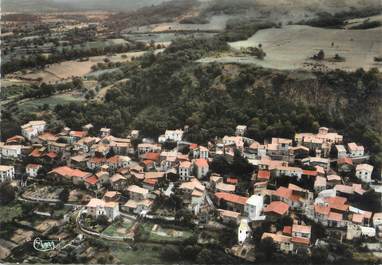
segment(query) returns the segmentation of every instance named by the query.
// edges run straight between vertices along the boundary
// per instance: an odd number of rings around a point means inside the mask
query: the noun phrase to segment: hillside
[[[351,73],[336,71],[325,73],[316,73],[272,70],[249,66],[226,64],[208,64],[204,66],[193,62],[208,52],[227,49],[226,44],[215,40],[178,40],[160,55],[147,54],[139,62],[120,68],[131,81],[108,91],[103,103],[96,102],[84,105],[74,104],[59,106],[55,109],[58,119],[63,121],[71,128],[78,128],[86,122],[92,122],[97,128],[106,125],[111,127],[114,133],[124,136],[130,128],[138,128],[147,136],[156,137],[167,128],[178,128],[186,125],[190,127],[187,137],[190,141],[205,143],[213,137],[233,134],[236,124],[245,124],[249,126],[248,136],[260,140],[276,136],[292,137],[296,131],[316,131],[319,126],[334,128],[344,134],[346,139],[352,139],[365,145],[373,155],[375,163],[382,163],[382,108],[380,104],[382,97],[381,74],[375,70],[367,72],[361,70]]]

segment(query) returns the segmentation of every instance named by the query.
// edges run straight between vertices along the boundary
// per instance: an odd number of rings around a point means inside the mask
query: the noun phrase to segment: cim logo
[[[34,249],[41,252],[46,252],[54,250],[56,247],[56,241],[52,240],[42,240],[39,238],[35,238],[33,244]]]

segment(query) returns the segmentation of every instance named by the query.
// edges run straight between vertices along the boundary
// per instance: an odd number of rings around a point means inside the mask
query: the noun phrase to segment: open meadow
[[[199,62],[242,63],[245,64],[256,64],[263,67],[277,69],[309,69],[313,65],[318,64],[324,69],[339,69],[351,71],[360,68],[369,69],[374,67],[382,69],[382,64],[374,62],[374,57],[382,56],[382,28],[378,28],[366,30],[325,29],[306,26],[300,26],[294,25],[281,28],[274,28],[261,30],[247,40],[229,43],[234,53],[227,54],[221,54],[215,57],[203,58]],[[267,54],[263,61],[251,56],[239,54],[241,48],[245,48],[258,46],[260,43]],[[318,53],[321,49],[325,51],[326,58],[332,58],[337,54],[346,59],[340,62],[335,62],[330,60],[316,61],[310,59],[313,55]]]

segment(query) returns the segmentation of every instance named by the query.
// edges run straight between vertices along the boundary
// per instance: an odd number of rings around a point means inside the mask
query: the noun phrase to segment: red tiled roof
[[[158,179],[149,179],[145,178],[143,181],[144,183],[154,186],[158,181]]]
[[[216,192],[215,195],[219,200],[223,199],[224,200],[230,202],[239,204],[244,205],[248,199],[249,198],[245,197],[234,194],[223,192]]]
[[[85,182],[90,184],[92,185],[96,185],[98,181],[98,178],[97,177],[93,175],[94,176],[92,176],[85,178],[84,182],[85,180]]]
[[[292,240],[290,240],[294,243],[299,244],[308,245],[310,244],[310,240],[308,238],[296,237],[292,237]]]
[[[149,160],[143,160],[142,163],[146,166],[152,165],[154,162],[155,161]]]
[[[328,220],[339,222],[343,220],[343,218],[342,214],[337,213],[333,212],[330,212],[328,218]]]
[[[283,234],[291,235],[292,233],[292,226],[284,226],[283,230]]]
[[[236,178],[234,178],[230,177],[232,178],[227,178],[226,181],[227,183],[232,184],[237,184],[238,183],[238,179]]]
[[[317,176],[318,174],[318,172],[314,170],[303,170],[303,175],[312,176]]]
[[[119,162],[119,157],[120,156],[117,155],[113,156],[107,159],[108,164],[109,163],[111,163],[115,164]]]
[[[309,234],[311,233],[311,226],[303,225],[301,225],[293,224],[292,228],[292,232],[302,233]]]
[[[55,173],[62,176],[66,177],[70,177],[87,178],[90,173],[82,171],[78,169],[74,169],[67,166],[63,166],[54,169],[50,172],[48,173]]]
[[[160,158],[160,153],[151,152],[147,152],[149,153],[145,153],[143,156],[143,159],[147,160],[158,161]]]
[[[34,149],[30,154],[30,156],[35,157],[37,158],[42,156],[42,151],[41,153],[38,149]]]
[[[353,162],[351,158],[347,157],[342,157],[344,158],[340,158],[337,160],[337,164],[344,164],[353,165]]]
[[[189,146],[189,149],[192,150],[196,149],[198,146],[197,144],[193,143],[192,142]]]
[[[46,155],[47,157],[48,155],[48,157],[53,159],[57,157],[57,153],[56,153],[52,151],[50,153],[49,151]]]
[[[349,206],[345,204],[347,200],[346,198],[337,196],[335,197],[325,198],[324,201],[328,203],[328,207],[331,209],[333,209],[345,212],[346,211],[347,211]]]
[[[90,158],[89,162],[96,164],[100,163],[104,163],[105,162],[105,158],[99,157],[93,157],[91,158]]]
[[[206,159],[199,158],[201,159],[196,159],[195,161],[195,165],[198,167],[208,167],[208,163]]]
[[[71,131],[70,134],[70,136],[81,138],[85,137],[87,134],[87,132],[85,131]]]
[[[293,190],[282,186],[281,186],[272,194],[275,196],[282,198],[288,199],[294,201],[298,201],[300,197],[296,195],[293,195]]]
[[[345,204],[347,202],[347,198],[338,196],[334,196],[336,197],[328,197],[323,200],[328,203],[332,203]]]
[[[324,215],[328,215],[330,211],[330,208],[326,206],[319,205],[315,205],[314,208],[316,213]]]
[[[7,144],[9,142],[21,142],[25,140],[25,139],[24,137],[19,135],[14,135],[16,136],[11,137],[6,140]]]
[[[258,179],[262,179],[269,180],[270,178],[270,171],[264,170],[259,170],[257,177]]]
[[[352,222],[355,223],[359,224],[363,223],[364,216],[361,214],[353,214],[352,218]]]
[[[264,210],[265,213],[271,213],[271,212],[275,213],[279,215],[283,215],[287,213],[289,209],[288,203],[287,205],[286,203],[279,201],[274,201],[270,203]]]

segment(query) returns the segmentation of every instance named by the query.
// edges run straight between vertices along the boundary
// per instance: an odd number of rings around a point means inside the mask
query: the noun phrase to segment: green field
[[[66,49],[67,50],[89,50],[94,48],[97,49],[103,49],[107,47],[111,47],[123,45],[127,45],[128,43],[129,42],[123,39],[109,39],[107,40],[103,40],[91,41],[80,44],[76,44],[72,46],[62,46],[58,47],[58,50],[62,52],[62,50]]]
[[[125,219],[121,224],[115,223],[112,224],[103,231],[103,234],[111,236],[126,236],[129,229],[132,227],[133,223],[132,221],[129,221]]]
[[[170,241],[176,242],[184,240],[191,237],[192,235],[192,231],[190,230],[181,230],[157,225],[156,229],[154,232],[153,229],[154,225],[149,223],[145,223],[140,226],[142,236],[142,241],[149,240],[147,241],[153,242],[157,241],[158,242],[165,241],[172,242]]]
[[[111,247],[112,253],[115,257],[119,259],[122,264],[164,264],[165,261],[161,259],[160,255],[161,251],[165,245],[149,244],[136,244],[136,249],[129,249],[127,246],[114,244],[109,247]]]
[[[36,112],[40,110],[46,104],[48,104],[50,108],[54,108],[56,105],[61,104],[67,104],[73,102],[83,101],[85,99],[84,98],[77,96],[76,96],[69,94],[62,94],[58,95],[54,95],[50,97],[37,99],[33,99],[25,101],[18,103],[18,108],[23,111],[28,112]]]

